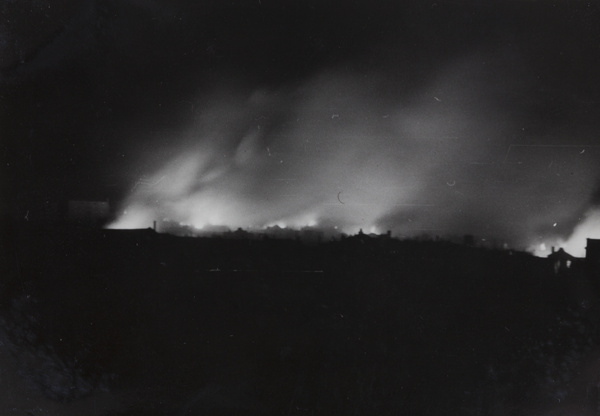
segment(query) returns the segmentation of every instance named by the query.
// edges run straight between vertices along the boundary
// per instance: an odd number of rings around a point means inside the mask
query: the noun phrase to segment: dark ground
[[[563,275],[555,275],[549,262],[518,252],[482,249],[441,242],[423,242],[360,238],[310,245],[294,241],[266,240],[256,241],[180,238],[143,231],[66,230],[37,228],[13,230],[9,239],[4,239],[0,361],[2,365],[0,408],[1,415],[398,415],[494,415],[599,414],[600,404],[600,317],[595,288],[584,265],[576,265]]]

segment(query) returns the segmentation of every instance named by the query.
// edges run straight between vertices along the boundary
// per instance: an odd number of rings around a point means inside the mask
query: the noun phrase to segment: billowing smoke
[[[507,95],[519,94],[524,87],[516,74],[486,67],[486,57],[473,56],[449,62],[419,88],[412,88],[389,71],[371,71],[367,75],[340,68],[330,68],[293,87],[265,88],[217,88],[213,96],[200,98],[193,105],[193,119],[186,131],[165,139],[174,155],[154,166],[146,160],[139,161],[145,173],[136,180],[117,220],[110,226],[116,228],[148,227],[155,220],[168,220],[196,226],[262,227],[275,224],[286,226],[336,226],[344,232],[392,230],[396,235],[452,236],[470,233],[484,240],[523,248],[567,237],[585,212],[597,174],[598,151],[587,143],[571,144],[570,138],[545,134],[542,141],[527,139],[528,130],[539,136],[540,127],[520,120],[520,113],[529,110],[527,103],[510,106],[503,103]]]
[[[549,238],[539,238],[537,243],[531,247],[533,252],[540,255],[548,254],[552,247],[556,248],[560,247],[564,248],[567,252],[579,257],[585,257],[587,238],[600,239],[600,209],[599,192],[596,188],[589,201],[581,211],[577,217],[572,218],[568,224],[571,231],[570,233],[556,234]]]
[[[592,236],[597,216],[595,192],[600,176],[598,138],[598,40],[597,7],[575,8],[566,2],[549,8],[535,2],[406,2],[393,6],[389,2],[357,1],[343,10],[331,2],[280,2],[244,0],[229,4],[187,0],[161,1],[64,0],[58,8],[45,1],[28,1],[28,16],[10,2],[1,9],[8,17],[0,29],[0,91],[3,136],[8,138],[2,166],[11,183],[11,193],[22,198],[4,209],[24,219],[31,200],[110,198],[120,204],[113,227],[147,227],[164,220],[197,226],[261,227],[271,225],[336,227],[345,232],[390,230],[396,235],[462,236],[469,233],[484,243],[531,249],[546,255],[552,245],[584,245],[583,238]]]

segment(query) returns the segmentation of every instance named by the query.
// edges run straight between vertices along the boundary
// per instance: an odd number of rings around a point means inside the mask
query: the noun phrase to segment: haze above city
[[[269,226],[338,228],[346,233],[391,231],[396,236],[444,236],[470,234],[547,255],[552,246],[562,246],[574,255],[584,256],[585,237],[600,237],[599,187],[600,169],[600,110],[598,5],[582,2],[407,2],[394,6],[378,1],[360,1],[341,7],[331,2],[243,1],[226,5],[205,1],[30,1],[0,5],[4,18],[0,26],[0,94],[3,153],[3,212],[20,221],[40,203],[62,199],[110,200],[117,214],[112,228],[144,228],[164,219],[197,227],[223,225],[232,229]]]

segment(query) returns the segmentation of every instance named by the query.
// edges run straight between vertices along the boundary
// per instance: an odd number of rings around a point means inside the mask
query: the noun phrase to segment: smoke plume
[[[531,110],[526,102],[506,106],[507,96],[523,90],[522,74],[486,66],[485,62],[500,62],[501,57],[476,55],[455,60],[442,67],[419,86],[408,85],[388,71],[371,71],[367,75],[342,68],[328,68],[298,85],[275,88],[220,87],[209,97],[199,98],[189,127],[177,137],[164,138],[179,151],[155,167],[143,161],[146,171],[136,180],[119,216],[111,227],[147,227],[155,220],[169,220],[201,228],[207,225],[226,225],[230,227],[262,227],[275,224],[283,226],[335,226],[349,234],[361,229],[380,232],[390,229],[396,235],[413,236],[422,234],[445,236],[472,234],[481,239],[526,248],[537,242],[567,237],[585,211],[598,172],[596,148],[585,143],[571,145],[569,136],[532,141],[522,132],[541,127],[520,120],[520,114]]]

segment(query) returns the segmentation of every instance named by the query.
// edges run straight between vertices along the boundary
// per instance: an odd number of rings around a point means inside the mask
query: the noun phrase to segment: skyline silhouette
[[[332,0],[21,0],[0,2],[0,368],[0,414],[121,416],[246,415],[506,415],[599,414],[600,391],[600,3],[587,1],[357,0],[341,4]]]

